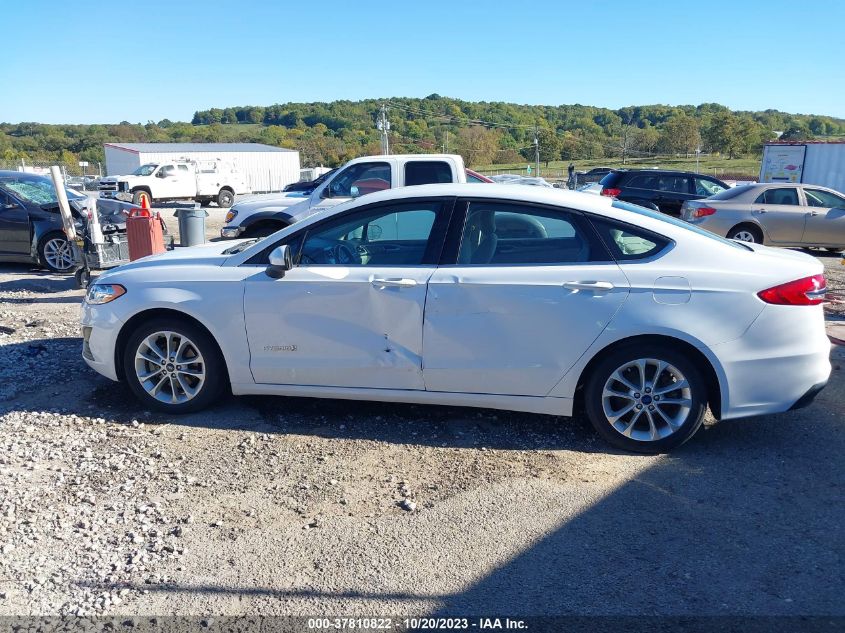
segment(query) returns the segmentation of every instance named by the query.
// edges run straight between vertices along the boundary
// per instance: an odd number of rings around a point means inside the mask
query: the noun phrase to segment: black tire
[[[693,362],[684,354],[663,345],[633,344],[617,348],[607,355],[593,368],[584,388],[584,402],[587,415],[597,432],[614,447],[627,451],[653,454],[666,452],[681,445],[691,438],[702,425],[708,402],[707,383]],[[671,367],[658,376],[656,385],[648,386],[648,372],[656,373],[657,365],[647,363],[645,387],[642,392],[628,392],[621,398],[609,398],[607,402],[613,412],[623,411],[629,403],[635,408],[616,419],[616,427],[605,410],[605,387],[618,370],[639,359],[662,361]],[[670,389],[676,383],[669,379],[673,368],[687,381],[688,389]],[[639,375],[639,369],[633,366],[620,375],[638,387],[637,380],[631,377]],[[621,382],[611,382],[613,392],[626,391]],[[689,403],[688,410],[684,412],[685,407],[667,403],[670,399]],[[678,423],[676,427],[669,425],[666,417],[660,417],[660,412],[664,412]],[[650,389],[663,390],[663,395],[654,394]],[[648,437],[653,428],[656,434],[655,440]],[[624,431],[635,437],[626,436],[619,427],[625,427]],[[656,403],[662,397],[666,403]]]
[[[75,272],[78,266],[75,261],[68,266],[58,266],[50,262],[51,259],[56,261],[53,256],[48,257],[47,248],[52,252],[56,244],[61,242],[63,249],[71,249],[67,252],[73,254],[72,244],[71,246],[63,232],[56,231],[47,234],[41,237],[38,243],[37,250],[39,264],[53,273],[64,274],[71,274]]]
[[[142,198],[146,197],[149,207],[152,207],[152,197],[150,193],[144,190],[140,190],[133,193],[132,200],[133,204],[138,206],[142,206]]]
[[[763,243],[763,234],[759,228],[751,224],[741,224],[732,228],[727,234],[726,238],[740,241],[751,242],[759,244]],[[753,239],[743,239],[749,236]]]
[[[234,201],[234,196],[233,192],[227,189],[221,189],[217,197],[217,203],[219,207],[223,208],[227,208],[231,207]]]
[[[78,289],[87,289],[90,283],[90,271],[86,268],[79,268],[75,273],[75,281]]]
[[[172,414],[182,414],[198,411],[211,405],[227,389],[228,379],[225,362],[215,341],[204,329],[186,320],[159,317],[142,324],[130,335],[123,353],[123,370],[128,386],[144,407]],[[146,338],[158,332],[170,332],[177,336],[186,338],[199,353],[194,359],[201,357],[201,362],[192,362],[189,358],[178,365],[170,361],[164,371],[185,367],[186,371],[199,372],[201,367],[205,374],[205,379],[193,396],[185,401],[174,403],[158,399],[146,391],[138,375],[135,360],[139,349]],[[172,396],[174,380],[166,380],[159,392],[163,397]],[[140,368],[144,371],[155,372],[155,366],[150,363]],[[188,392],[176,386],[177,396]],[[147,356],[154,357],[146,347]],[[187,382],[186,374],[179,374]],[[188,386],[196,387],[196,383]]]
[[[266,222],[254,225],[246,229],[242,237],[247,238],[259,238],[266,237],[286,227],[286,225],[282,223],[277,223]]]

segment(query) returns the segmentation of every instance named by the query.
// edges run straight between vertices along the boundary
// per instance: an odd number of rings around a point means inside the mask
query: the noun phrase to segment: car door
[[[317,188],[310,196],[310,212],[316,212],[373,192],[392,188],[395,178],[390,161],[368,161],[352,164],[341,170],[321,187]]]
[[[155,190],[153,192],[154,197],[163,199],[184,197],[186,194],[182,194],[182,179],[175,165],[171,164],[166,164],[161,166],[156,174]]]
[[[803,210],[805,211],[805,224],[802,242],[809,245],[826,245],[841,246],[845,245],[845,197],[830,191],[808,187],[802,187],[806,204]]]
[[[16,259],[29,256],[31,251],[31,243],[30,220],[28,210],[14,198],[4,191],[0,190],[0,256]]]
[[[257,383],[341,387],[422,390],[422,330],[428,280],[436,268],[452,204],[452,199],[422,199],[411,202],[382,203],[348,212],[297,232],[290,248],[298,253],[296,266],[281,279],[274,279],[261,272],[246,281],[244,307],[252,374]]]
[[[693,194],[691,178],[683,175],[671,174],[665,174],[659,176],[657,180],[657,191],[655,195],[654,200],[661,212],[678,217],[680,213],[683,203],[688,200],[699,198],[700,196]]]
[[[770,240],[779,243],[800,244],[803,237],[806,213],[800,202],[798,191],[797,187],[770,187],[760,193],[751,208],[751,213],[767,233]]]
[[[455,206],[462,211],[463,225],[453,223],[452,233],[460,235],[460,245],[452,245],[451,264],[440,266],[430,278],[423,332],[424,379],[427,390],[434,391],[545,396],[607,326],[629,294],[629,282],[582,215],[561,208],[491,200],[470,200]]]

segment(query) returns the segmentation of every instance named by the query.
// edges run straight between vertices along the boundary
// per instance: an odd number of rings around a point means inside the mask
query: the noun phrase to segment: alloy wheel
[[[159,331],[148,335],[138,346],[135,356],[135,369],[136,377],[141,385],[148,394],[161,402],[169,404],[181,404],[189,401],[199,394],[206,380],[206,365],[198,346],[184,335],[174,331]]]
[[[740,230],[735,233],[733,237],[734,240],[746,242],[756,242],[755,237],[750,231],[744,230]]]
[[[662,360],[650,358],[642,358],[625,363],[612,372],[605,383],[602,393],[602,410],[610,425],[623,436],[637,441],[652,442],[671,436],[682,427],[689,417],[692,406],[692,393],[690,384],[682,372],[672,365]]]
[[[44,245],[43,250],[44,258],[47,264],[53,269],[61,272],[69,270],[74,267],[75,261],[72,244],[67,239],[58,237],[48,240]]]

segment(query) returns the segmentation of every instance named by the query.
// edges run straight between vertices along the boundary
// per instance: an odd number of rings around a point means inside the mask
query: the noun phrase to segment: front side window
[[[385,205],[344,216],[320,225],[307,232],[299,260],[299,265],[392,266],[420,265],[431,258],[427,256],[435,223],[442,205],[438,202],[421,201],[413,203]]]
[[[565,264],[611,260],[606,251],[594,237],[582,216],[564,210],[548,209],[515,203],[471,202],[468,206],[458,257],[458,265],[516,265],[523,264],[546,265]]]
[[[815,207],[830,208],[845,207],[845,199],[830,192],[822,190],[805,188],[804,190],[808,206]]]
[[[449,183],[453,181],[451,166],[446,161],[409,161],[405,167],[405,185],[410,186],[426,184]]]
[[[798,193],[796,188],[772,188],[765,191],[757,198],[756,203],[761,204],[786,205],[799,205]]]
[[[326,190],[325,197],[330,198],[343,198],[358,197],[366,194],[391,188],[392,184],[390,164],[385,162],[361,163],[352,165],[341,172],[329,183]]]
[[[720,184],[708,179],[699,178],[695,178],[695,186],[696,194],[699,195],[708,197],[719,193],[727,189]]]
[[[161,168],[159,175],[161,177],[167,177],[174,176],[176,172],[174,165],[166,165]]]
[[[177,166],[180,172],[188,173],[189,171],[188,165],[180,164]]]

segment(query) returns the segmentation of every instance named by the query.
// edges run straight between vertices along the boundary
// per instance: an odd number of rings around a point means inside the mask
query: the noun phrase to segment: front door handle
[[[563,287],[572,290],[584,290],[602,292],[611,290],[615,287],[612,283],[604,281],[589,282],[571,281],[563,283]]]
[[[809,216],[815,216],[820,215],[820,212],[813,210],[808,213]]]
[[[376,287],[382,288],[387,287],[413,287],[417,285],[417,280],[405,278],[381,278],[373,277],[371,280],[371,284]]]

